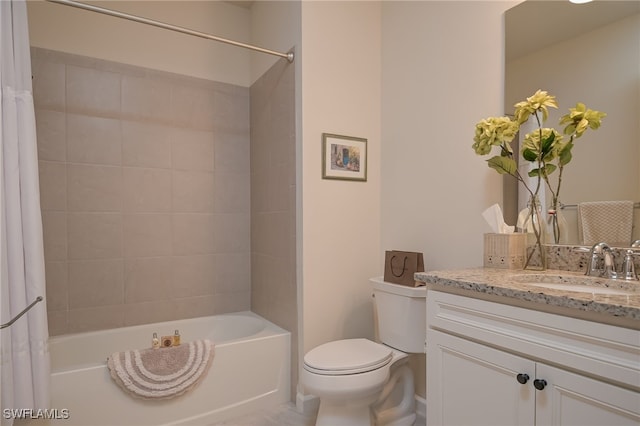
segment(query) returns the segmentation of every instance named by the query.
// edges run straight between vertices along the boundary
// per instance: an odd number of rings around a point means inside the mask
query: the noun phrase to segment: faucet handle
[[[634,257],[637,254],[631,249],[626,250],[621,272],[620,274],[622,279],[629,280],[638,280],[637,274],[635,270]]]

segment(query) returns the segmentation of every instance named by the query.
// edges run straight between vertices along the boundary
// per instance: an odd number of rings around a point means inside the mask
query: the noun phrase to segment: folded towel
[[[155,349],[134,350],[114,353],[107,359],[107,364],[113,379],[121,388],[135,397],[147,399],[169,399],[183,394],[193,388],[205,377],[214,356],[214,344],[208,340],[197,340],[179,346]]]
[[[627,246],[631,243],[633,221],[634,205],[634,201],[602,201],[598,202],[584,202],[578,204],[578,227],[579,235],[582,236],[582,244],[591,245],[601,242],[605,242],[612,246]]]

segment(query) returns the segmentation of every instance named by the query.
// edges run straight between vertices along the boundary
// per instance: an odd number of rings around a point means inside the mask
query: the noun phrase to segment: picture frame
[[[363,138],[340,135],[328,133],[322,133],[322,179],[329,179],[358,181],[367,182],[367,139]]]

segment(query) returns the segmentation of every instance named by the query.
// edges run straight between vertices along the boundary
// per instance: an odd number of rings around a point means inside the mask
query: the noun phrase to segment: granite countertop
[[[420,272],[415,274],[415,280],[444,287],[516,299],[527,302],[602,314],[640,322],[640,281],[613,280],[593,277],[585,277],[583,273],[557,270],[548,270],[543,272],[489,268],[463,269]],[[582,292],[540,287],[529,283],[542,280],[560,283],[576,283],[588,281],[590,286],[618,289],[628,292],[627,294],[602,294],[587,292]]]

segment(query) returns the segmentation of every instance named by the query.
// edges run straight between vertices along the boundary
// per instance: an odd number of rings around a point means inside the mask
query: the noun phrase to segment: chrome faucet
[[[593,245],[590,251],[590,255],[585,275],[590,276],[595,274],[612,279],[616,279],[618,275],[616,271],[613,252],[610,246],[604,242],[600,242]]]

